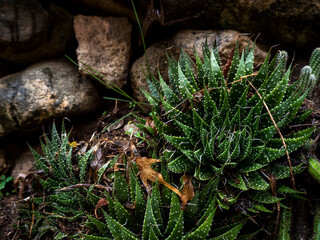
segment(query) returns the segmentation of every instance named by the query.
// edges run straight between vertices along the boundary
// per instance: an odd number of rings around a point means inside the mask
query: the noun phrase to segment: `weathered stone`
[[[88,78],[79,74],[76,66],[67,61],[56,61],[48,61],[33,65],[21,72],[4,77],[0,79],[0,137],[27,127],[35,127],[40,125],[45,120],[66,116],[81,115],[97,110],[99,106],[100,97]]]
[[[248,43],[251,47],[253,44],[249,37],[241,35],[240,33],[232,30],[220,31],[203,31],[183,30],[170,38],[152,45],[147,49],[147,53],[150,71],[154,76],[158,76],[158,68],[164,80],[168,80],[167,69],[167,59],[166,55],[172,56],[178,59],[180,49],[182,49],[195,61],[195,49],[201,59],[203,58],[202,49],[207,41],[208,45],[211,46],[216,42],[218,47],[222,66],[225,65],[236,45],[237,41],[241,52],[246,47]],[[145,55],[135,61],[132,67],[130,76],[134,97],[139,101],[146,102],[146,100],[140,89],[148,90],[145,74],[147,71],[146,60]],[[261,63],[268,53],[262,51],[256,44],[255,49],[255,65]]]
[[[73,0],[74,4],[75,4],[80,7],[108,14],[109,15],[121,17],[125,16],[131,19],[132,20],[136,19],[135,18],[134,12],[132,10],[132,6],[130,1],[124,0],[102,0],[104,1],[98,0]],[[137,1],[141,2],[143,1],[139,0]],[[146,4],[145,2],[142,4]]]
[[[46,59],[62,55],[67,49],[73,40],[74,35],[73,32],[72,16],[63,9],[52,4],[47,4],[46,8],[35,0],[24,0],[14,1],[0,0],[0,13],[1,17],[0,22],[0,57],[6,60],[22,64],[31,64]]]
[[[132,27],[127,18],[120,18],[108,17],[106,18],[94,16],[85,16],[79,15],[74,18],[74,26],[75,32],[79,45],[77,49],[77,56],[78,58],[80,71],[84,74],[90,75],[86,71],[81,69],[86,69],[91,72],[90,67],[89,69],[85,66],[87,65],[100,73],[103,77],[104,82],[111,87],[115,85],[120,88],[126,84],[128,74],[129,62],[131,51],[131,37]]]
[[[320,39],[319,29],[320,29],[320,0],[297,1],[287,0],[241,0],[237,1],[231,0],[188,0],[182,1],[162,0],[160,5],[155,1],[151,1],[148,13],[145,18],[144,25],[155,27],[145,32],[156,33],[159,24],[166,26],[172,26],[181,28],[196,29],[233,29],[238,31],[259,34],[260,32],[263,38],[267,38],[274,43],[281,43],[290,44],[294,46],[309,49],[313,49],[319,45]],[[158,22],[154,25],[150,22]],[[152,12],[154,16],[149,16]]]

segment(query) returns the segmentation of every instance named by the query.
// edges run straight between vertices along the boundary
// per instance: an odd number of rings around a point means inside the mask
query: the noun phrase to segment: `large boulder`
[[[158,69],[165,80],[169,79],[167,73],[168,68],[167,61],[167,55],[175,57],[176,59],[179,57],[180,49],[183,49],[195,62],[195,50],[202,60],[203,59],[202,50],[206,42],[211,46],[213,46],[215,42],[217,44],[221,60],[221,66],[225,65],[235,47],[238,41],[240,52],[249,44],[250,47],[254,45],[248,36],[241,35],[239,32],[231,30],[219,31],[184,30],[167,39],[150,46],[147,51],[148,60],[150,71],[154,76],[158,76]],[[145,73],[147,73],[146,56],[144,55],[136,60],[131,69],[130,78],[134,96],[139,102],[147,102],[141,90],[148,90],[148,88]],[[256,45],[255,48],[255,65],[259,64],[263,61],[267,54],[266,52],[262,50]]]
[[[54,57],[63,55],[71,44],[74,38],[73,27],[73,18],[68,12],[63,9],[52,4],[49,4],[45,7],[35,0],[24,0],[14,1],[0,0],[0,12],[1,16],[0,21],[0,58],[17,63],[30,65],[30,64]]]
[[[79,63],[79,69],[83,74],[90,75],[87,71],[92,72],[92,69],[100,73],[106,85],[113,86],[115,85],[120,88],[126,84],[127,80],[131,50],[131,37],[132,27],[127,18],[103,17],[78,15],[74,19],[74,26],[75,32],[79,45],[77,49],[77,56]]]
[[[0,79],[0,137],[26,128],[30,128],[40,126],[46,120],[68,116],[83,115],[97,110],[100,105],[101,98],[96,90],[88,78],[79,74],[76,66],[67,61],[48,61],[33,65],[21,72],[4,77]]]

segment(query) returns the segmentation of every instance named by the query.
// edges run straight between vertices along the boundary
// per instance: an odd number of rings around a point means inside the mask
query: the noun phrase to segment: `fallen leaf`
[[[193,199],[194,195],[195,197],[194,188],[191,179],[192,178],[184,174],[183,177],[183,182],[184,186],[181,192],[181,194],[180,199],[182,204],[181,209],[184,210],[185,210],[187,202]]]
[[[126,133],[130,136],[133,135],[133,136],[141,130],[136,126],[136,125],[132,123],[129,123],[125,125],[123,129],[124,129],[125,133]]]
[[[146,121],[145,125],[148,127],[151,127],[153,130],[153,132],[156,136],[158,133],[152,117],[150,116],[149,116]]]
[[[101,217],[99,218],[97,215],[97,210],[102,207],[107,205],[108,203],[107,199],[103,198],[101,198],[98,202],[95,207],[95,217],[98,219],[101,219]]]
[[[123,126],[124,122],[124,119],[121,119],[121,120],[117,122],[110,125],[109,126],[107,130],[109,131],[107,132],[110,132],[114,130],[118,129]]]
[[[150,190],[151,188],[148,182],[148,180],[154,182],[158,181],[159,184],[162,184],[174,192],[180,197],[181,197],[181,192],[176,188],[171,185],[164,180],[161,174],[153,169],[152,169],[151,165],[157,162],[161,162],[160,160],[151,158],[143,157],[136,157],[135,160],[138,166],[140,178],[147,190]]]

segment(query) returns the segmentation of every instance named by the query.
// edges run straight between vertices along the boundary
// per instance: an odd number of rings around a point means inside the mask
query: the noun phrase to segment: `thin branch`
[[[35,218],[34,209],[34,203],[32,203],[32,220],[29,232],[29,239],[31,239],[32,231],[34,223]]]
[[[292,187],[296,190],[295,184],[295,180],[294,178],[292,166],[288,150],[285,140],[282,134],[273,117],[267,105],[263,99],[263,103],[277,131],[280,136],[281,139],[284,147],[285,147],[286,154],[290,170],[291,180]],[[246,79],[251,86],[256,92],[260,98],[261,100],[262,98],[262,97],[258,91],[248,79],[246,77]]]
[[[81,184],[77,184],[69,186],[56,190],[57,191],[62,191],[75,188],[88,188],[92,186],[94,186],[94,188],[103,189],[103,190],[112,191],[112,188],[110,187],[99,184],[83,184],[79,183]]]

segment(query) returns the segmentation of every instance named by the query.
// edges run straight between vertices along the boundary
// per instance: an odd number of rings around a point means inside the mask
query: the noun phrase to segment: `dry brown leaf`
[[[146,121],[145,125],[152,128],[154,132],[155,135],[159,134],[158,133],[152,117],[153,116],[149,116]]]
[[[152,163],[161,162],[161,160],[144,157],[136,157],[135,160],[138,166],[140,178],[147,189],[148,190],[152,187],[148,184],[148,180],[154,182],[157,180],[159,184],[162,184],[174,192],[180,197],[181,197],[181,192],[176,188],[171,185],[165,181],[160,173],[151,168]]]
[[[97,210],[102,207],[107,205],[108,203],[107,199],[103,198],[101,198],[98,202],[95,207],[95,217],[98,219],[101,219],[101,217],[99,218],[97,215]]]
[[[193,199],[194,195],[195,197],[194,188],[191,179],[192,178],[184,174],[183,177],[183,182],[184,186],[181,192],[181,194],[180,199],[182,204],[181,209],[184,210],[185,210],[187,202]]]

